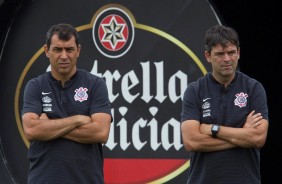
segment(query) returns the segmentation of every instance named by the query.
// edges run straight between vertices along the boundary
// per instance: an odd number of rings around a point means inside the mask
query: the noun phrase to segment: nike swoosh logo
[[[203,102],[207,101],[208,99],[212,99],[210,98],[206,98],[202,100],[204,101]]]
[[[46,95],[52,93],[50,92],[45,92],[47,93],[43,92],[42,91],[42,95]]]

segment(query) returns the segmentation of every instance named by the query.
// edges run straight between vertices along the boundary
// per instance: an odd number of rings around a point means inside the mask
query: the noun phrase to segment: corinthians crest
[[[80,101],[80,102],[84,101],[88,99],[88,94],[86,92],[89,90],[86,88],[80,87],[80,88],[75,90],[75,94],[74,97],[75,101]]]
[[[243,93],[243,92],[239,93],[238,93],[235,95],[236,97],[235,101],[234,99],[234,104],[240,107],[241,109],[241,107],[245,107],[247,103],[247,99],[248,95]]]

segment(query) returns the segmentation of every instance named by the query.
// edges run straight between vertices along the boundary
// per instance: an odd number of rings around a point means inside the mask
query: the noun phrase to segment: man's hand
[[[262,122],[260,120],[264,117],[262,117],[261,113],[256,113],[256,115],[254,109],[247,117],[247,119],[243,127],[244,128],[255,128],[259,126],[259,124],[260,126]]]
[[[47,120],[45,119],[49,119],[46,113],[42,113],[39,118],[39,119],[43,120],[43,119]]]

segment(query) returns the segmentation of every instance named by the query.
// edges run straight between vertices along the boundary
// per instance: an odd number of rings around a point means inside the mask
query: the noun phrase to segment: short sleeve
[[[97,77],[95,81],[95,84],[92,91],[91,97],[90,114],[98,113],[101,112],[111,114],[111,107],[108,95],[108,92],[107,87],[105,81],[101,78]]]
[[[261,83],[256,81],[252,89],[253,89],[251,95],[252,93],[251,104],[251,109],[255,110],[255,112],[260,113],[261,113],[264,119],[269,120],[268,113],[267,97],[266,92],[262,84]]]
[[[22,116],[24,113],[31,112],[35,113],[39,115],[42,113],[42,105],[39,93],[39,88],[35,79],[31,79],[33,80],[28,81],[27,85],[25,87],[23,97],[23,101]]]
[[[197,92],[198,88],[197,90],[198,83],[196,82],[195,82],[188,84],[188,85],[184,93],[182,105],[181,120],[181,122],[188,120],[196,120],[200,121],[200,117],[199,102]]]

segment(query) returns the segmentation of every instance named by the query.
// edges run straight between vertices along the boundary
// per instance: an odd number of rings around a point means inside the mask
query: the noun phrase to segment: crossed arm
[[[259,148],[264,145],[266,140],[268,127],[268,121],[265,119],[263,119],[260,113],[255,113],[253,110],[248,116],[244,125],[242,128],[236,128],[224,126],[221,126],[216,138],[212,137],[211,130],[211,124],[202,124],[195,120],[189,120],[185,121],[181,124],[181,128],[183,141],[184,146],[187,151],[196,151],[205,152],[221,150],[229,149],[235,147],[246,147],[244,148],[253,147]]]
[[[39,116],[34,113],[25,113],[22,117],[23,128],[26,138],[30,141],[34,140],[45,141],[52,140],[60,137],[72,140],[77,142],[86,144],[91,143],[106,143],[109,135],[111,120],[111,115],[104,113],[96,113],[91,115],[91,117],[83,115],[75,115],[70,117],[58,119],[49,119],[47,115],[44,113]]]

